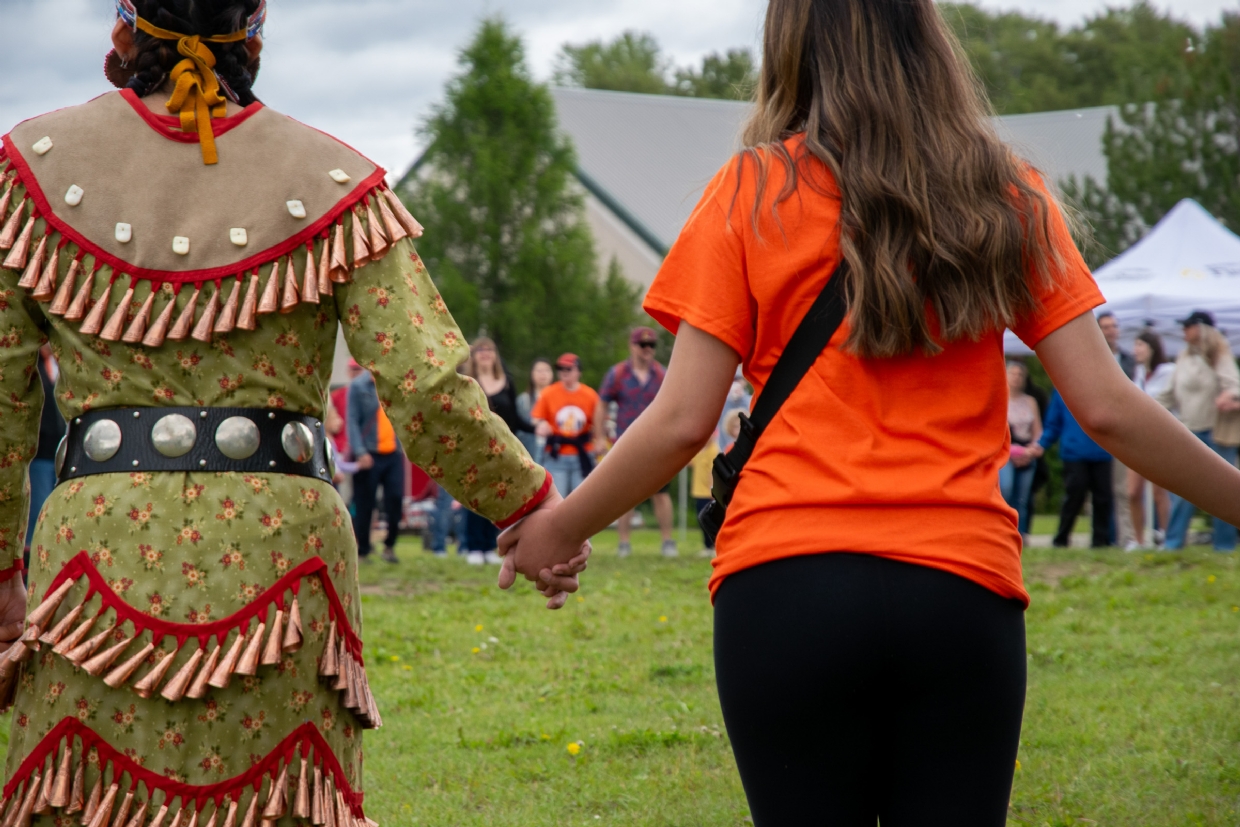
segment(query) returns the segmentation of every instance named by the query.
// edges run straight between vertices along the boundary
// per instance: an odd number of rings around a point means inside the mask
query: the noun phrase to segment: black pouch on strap
[[[794,333],[775,366],[763,391],[754,407],[752,416],[741,414],[741,432],[731,450],[716,457],[712,467],[712,500],[699,512],[699,524],[713,543],[722,527],[742,471],[755,450],[757,441],[836,333],[845,318],[847,309],[843,283],[847,272],[847,262],[841,261]]]

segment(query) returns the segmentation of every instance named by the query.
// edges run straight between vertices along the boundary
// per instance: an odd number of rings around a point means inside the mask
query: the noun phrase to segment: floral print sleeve
[[[490,411],[482,388],[472,379],[458,374],[456,368],[468,354],[467,344],[410,240],[395,243],[385,257],[355,271],[351,282],[337,289],[336,300],[347,343],[357,361],[372,372],[382,403],[409,458],[469,508],[502,526],[516,521],[536,505],[549,491],[549,477],[531,458],[514,434]]]
[[[27,536],[32,527],[26,526],[29,507],[29,493],[26,477],[27,468],[36,451],[43,398],[42,386],[36,370],[39,348],[47,338],[36,322],[42,315],[38,305],[26,298],[27,291],[16,287],[20,274],[0,266],[0,580],[19,571]]]

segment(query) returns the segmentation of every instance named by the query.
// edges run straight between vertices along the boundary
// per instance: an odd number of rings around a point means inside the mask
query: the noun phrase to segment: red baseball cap
[[[564,353],[556,359],[556,367],[563,368],[580,368],[580,360],[578,356],[572,353]]]
[[[630,344],[654,343],[657,344],[657,334],[651,327],[637,327],[630,333]]]

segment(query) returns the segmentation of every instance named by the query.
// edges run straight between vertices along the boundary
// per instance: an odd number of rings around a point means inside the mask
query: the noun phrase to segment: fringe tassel
[[[267,283],[257,308],[257,314],[262,315],[276,312],[280,308],[279,292],[280,276],[280,262],[276,261],[271,268]]]
[[[343,223],[338,223],[335,227],[332,243],[330,274],[331,281],[335,283],[347,283],[350,271],[346,256],[345,236]]]
[[[154,323],[143,337],[142,342],[145,347],[160,347],[167,338],[172,316],[175,310],[175,295],[169,301]],[[153,290],[152,295],[157,291]]]
[[[23,273],[17,285],[23,289],[32,290],[37,286],[43,267],[49,235],[45,234],[40,240],[33,256],[28,257]],[[12,269],[20,269],[16,267]]]
[[[365,209],[370,248],[370,255],[373,260],[378,260],[386,253],[390,246],[383,232],[381,225],[370,204],[369,200],[365,200]]]
[[[81,266],[81,253],[72,260],[64,281],[60,284],[52,301],[49,311],[52,315],[64,316],[69,307],[75,286],[77,274]]]
[[[135,291],[131,284],[123,295],[121,301],[104,327],[99,334],[100,339],[113,342],[119,341],[126,325],[128,314]]]
[[[82,335],[91,336],[97,335],[103,327],[103,318],[108,306],[114,282],[110,281],[101,296],[93,305],[83,321],[79,330]]]
[[[352,229],[353,269],[359,269],[367,264],[371,257],[371,253],[368,243],[363,223],[356,206],[352,211]]]
[[[183,641],[196,633],[181,630],[176,623],[168,627],[135,610],[115,595],[84,551],[65,564],[43,600],[29,613],[20,643],[0,657],[0,698],[15,685],[19,668],[43,643],[52,647],[52,651],[115,689],[129,684],[140,697],[149,698],[157,692],[169,702],[204,698],[211,688],[226,689],[234,675],[255,676],[260,667],[279,667],[284,654],[298,651],[305,641],[297,585],[307,576],[319,576],[329,597],[329,627],[318,665],[319,675],[342,695],[342,704],[356,715],[364,728],[376,728],[381,722],[360,656],[360,644],[347,622],[343,608],[325,574],[327,563],[316,556],[289,572],[251,604],[254,608],[202,635],[171,679],[163,683],[179,657],[182,646],[172,652],[156,651],[156,639],[171,635]],[[89,585],[81,600],[68,607],[58,621],[55,617],[75,585],[85,576]],[[100,608],[82,619],[94,594],[102,595]],[[135,681],[138,671],[154,654],[158,658],[145,675]],[[115,612],[115,619],[103,627],[99,622],[108,612]],[[217,640],[209,655],[204,644],[213,637]],[[147,643],[139,640],[149,630],[153,636]],[[287,604],[283,596],[290,590],[294,593]],[[132,633],[123,632],[132,624]]]
[[[424,235],[424,228],[411,214],[393,190],[384,187],[381,192],[391,207],[396,217],[408,233],[409,237],[416,240]]]
[[[201,291],[201,287],[196,287],[190,299],[181,312],[177,320],[167,335],[167,339],[173,341],[181,341],[187,338],[191,330],[197,305]]]
[[[244,300],[236,324],[237,329],[249,331],[255,330],[257,325],[259,277],[256,271],[251,275]]]
[[[191,334],[193,340],[205,343],[210,343],[212,337],[215,320],[220,308],[220,288],[217,283],[211,296]]]
[[[313,242],[309,242],[306,248],[306,262],[301,292],[302,302],[319,305],[319,294],[317,268],[315,264]]]
[[[279,313],[284,314],[292,312],[300,301],[296,276],[292,255],[287,257],[287,264],[284,279],[282,297],[280,302]]]
[[[23,199],[16,210],[0,230],[0,250],[7,250],[12,251],[19,237],[19,230],[28,199]],[[26,227],[22,232],[23,236],[28,231],[32,232],[35,218],[32,212]],[[2,266],[8,267],[7,258]]]
[[[55,294],[59,265],[60,250],[64,243],[63,239],[62,242],[54,247],[40,276],[31,297],[35,300],[41,302],[46,302],[52,299]]]
[[[320,297],[327,297],[333,295],[333,282],[331,276],[331,254],[332,246],[330,234],[322,240],[321,251],[318,268],[318,284]]]
[[[219,334],[226,334],[232,331],[236,325],[239,309],[242,278],[239,274],[234,281],[233,287],[214,325],[213,332]]]
[[[360,793],[353,792],[327,742],[313,723],[303,723],[255,765],[259,775],[242,774],[230,780],[201,787],[188,787],[147,770],[103,739],[101,735],[73,717],[63,719],[37,744],[6,785],[0,827],[28,827],[33,815],[54,816],[57,824],[66,824],[71,816],[87,827],[172,827],[194,827],[205,817],[205,827],[222,823],[221,827],[237,827],[243,796],[248,795],[240,827],[256,827],[289,817],[317,827],[378,827],[362,813]],[[99,773],[88,796],[84,794],[86,766],[96,764]],[[146,820],[157,794],[163,801],[148,824]],[[122,779],[128,775],[131,784],[122,792]],[[209,813],[199,802],[213,801]],[[180,806],[174,811],[170,802],[180,798]],[[294,770],[296,774],[295,793],[291,791]]]
[[[153,289],[144,301],[142,306],[127,329],[122,337],[122,341],[127,344],[137,344],[143,342],[152,312],[157,290]]]

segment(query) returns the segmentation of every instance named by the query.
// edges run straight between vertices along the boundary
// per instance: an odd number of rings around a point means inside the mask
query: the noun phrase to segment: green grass
[[[366,782],[368,813],[386,827],[398,825],[743,825],[748,814],[714,692],[707,561],[695,557],[693,545],[675,562],[659,559],[655,532],[639,531],[633,559],[616,560],[614,532],[599,537],[582,596],[557,613],[546,612],[528,587],[507,594],[494,589],[494,568],[474,569],[455,559],[435,561],[414,542],[401,543],[401,565],[372,564],[362,570],[368,668],[387,726],[367,735]],[[1127,555],[1116,552],[1030,550],[1024,560],[1034,604],[1028,614],[1029,692],[1010,825],[1237,825],[1240,815],[1240,559],[1198,549],[1179,555]]]

